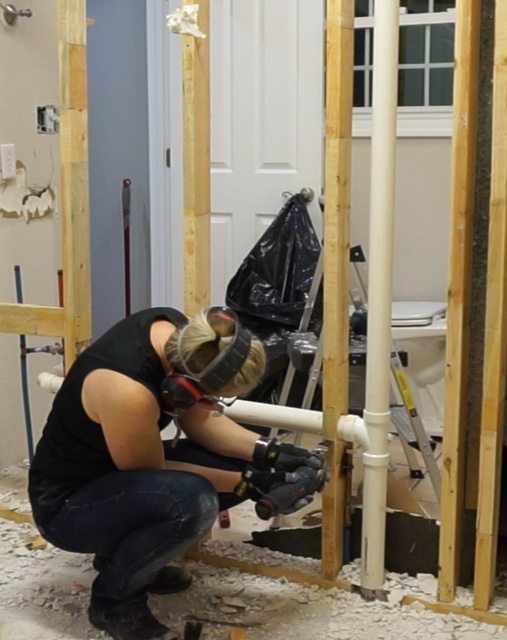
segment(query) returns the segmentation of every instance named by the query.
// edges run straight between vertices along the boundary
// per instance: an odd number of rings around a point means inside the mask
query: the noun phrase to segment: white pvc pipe
[[[392,276],[395,176],[399,15],[399,0],[383,0],[375,3],[372,111],[373,115],[371,175],[371,207],[368,288],[368,333],[366,375],[366,394],[364,418],[371,442],[369,450],[363,453],[364,471],[362,529],[361,586],[366,589],[380,589],[384,582],[385,536],[388,462],[388,434],[390,422],[389,398],[390,376]]]
[[[321,435],[323,431],[323,413],[319,411],[240,400],[236,400],[231,406],[225,408],[225,415],[236,421],[254,426],[262,426],[280,429]],[[369,437],[363,419],[354,415],[344,415],[339,418],[337,425],[337,433],[341,439],[352,442],[365,448],[369,447]]]
[[[224,413],[231,419],[251,425],[282,429],[299,432],[311,433],[321,435],[323,430],[323,412],[290,407],[273,405],[249,401],[237,400],[229,407],[225,407]],[[369,438],[363,418],[353,415],[344,415],[339,418],[337,426],[338,435],[345,441],[352,442],[365,448],[369,447]],[[56,394],[63,382],[64,378],[49,372],[41,372],[37,379],[38,384],[45,390]]]
[[[56,394],[60,388],[63,382],[64,378],[58,375],[53,374],[49,372],[43,372],[38,375],[37,379],[37,383],[45,390],[50,392]]]
[[[254,426],[264,426],[274,428],[318,434],[322,434],[322,412],[305,409],[274,405],[267,404],[243,400],[236,400],[230,407],[226,407],[224,413],[231,419]]]

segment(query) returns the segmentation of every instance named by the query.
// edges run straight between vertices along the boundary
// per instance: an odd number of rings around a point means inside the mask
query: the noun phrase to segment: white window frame
[[[408,107],[398,107],[397,137],[452,137],[452,116],[453,110],[452,106],[413,106]],[[408,14],[403,11],[403,7],[400,11],[399,22],[400,26],[443,24],[455,23],[455,8],[444,12],[420,13]],[[371,137],[372,131],[372,111],[370,107],[355,107],[353,114],[353,137],[359,138],[364,137]],[[354,27],[359,29],[374,28],[375,20],[373,16],[355,17]]]

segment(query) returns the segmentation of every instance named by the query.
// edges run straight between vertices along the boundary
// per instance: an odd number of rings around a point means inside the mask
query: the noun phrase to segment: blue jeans
[[[56,546],[67,551],[98,554],[107,558],[92,586],[91,604],[94,608],[123,620],[133,619],[145,612],[147,597],[145,586],[152,582],[161,568],[180,555],[212,527],[219,509],[227,508],[242,501],[231,494],[220,494],[221,500],[208,480],[196,474],[181,471],[148,470],[144,471],[115,471],[91,480],[75,491],[56,514],[39,527],[43,536]],[[187,441],[182,441],[174,450],[165,443],[166,457],[229,470],[239,470],[247,463],[217,456]]]

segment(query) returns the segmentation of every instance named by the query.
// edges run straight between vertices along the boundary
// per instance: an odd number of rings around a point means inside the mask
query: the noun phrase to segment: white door
[[[324,0],[211,0],[211,105],[212,155],[211,300],[213,304],[224,304],[227,284],[244,258],[284,204],[283,191],[295,192],[310,186],[318,196],[321,187],[323,151]],[[151,0],[147,2],[148,22],[148,60],[150,127],[150,207],[152,271],[152,304],[170,304],[181,307],[183,300],[183,252],[181,140],[182,116],[180,36],[168,33],[164,17],[181,5],[180,0]],[[321,221],[315,200],[310,206],[317,230]],[[171,147],[171,169],[163,161],[166,147]]]
[[[227,284],[244,258],[284,204],[283,191],[295,192],[309,186],[319,195],[322,181],[323,137],[323,66],[324,0],[211,0],[211,123],[212,135],[211,158],[212,163],[211,300],[213,304],[224,304]],[[317,225],[320,217],[316,200],[312,205]]]

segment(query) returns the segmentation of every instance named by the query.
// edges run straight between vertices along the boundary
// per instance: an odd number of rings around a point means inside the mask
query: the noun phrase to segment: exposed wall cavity
[[[27,180],[27,173],[26,168],[19,160],[16,164],[16,178],[12,180],[0,182],[0,217],[9,218],[23,218],[27,223],[34,219],[48,216],[54,213],[55,203],[55,191],[49,186],[44,186],[30,185]]]
[[[480,65],[477,150],[475,185],[475,203],[472,260],[472,292],[470,304],[470,348],[468,368],[468,378],[467,443],[468,455],[466,476],[467,480],[467,506],[475,507],[477,499],[477,490],[479,438],[479,430],[481,419],[482,385],[484,346],[487,274],[489,217],[491,170],[492,84],[494,37],[494,0],[484,0],[482,4]]]

